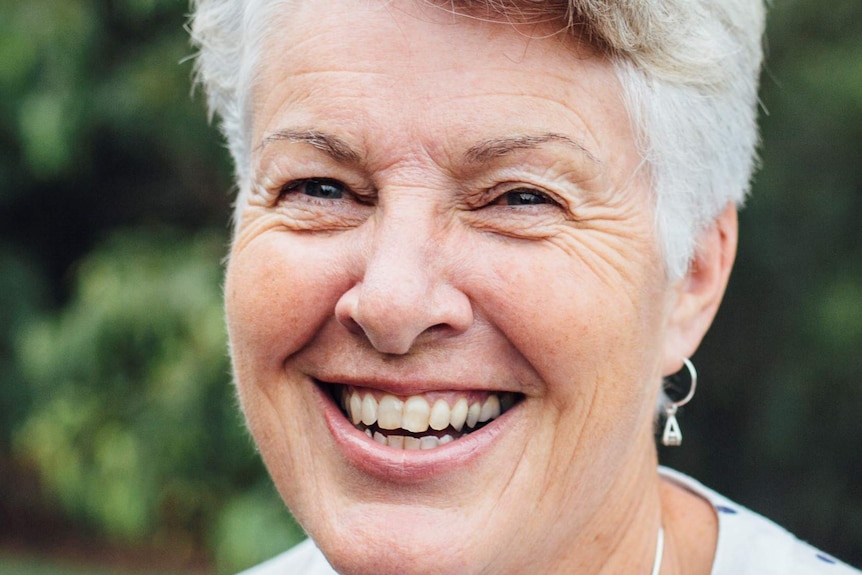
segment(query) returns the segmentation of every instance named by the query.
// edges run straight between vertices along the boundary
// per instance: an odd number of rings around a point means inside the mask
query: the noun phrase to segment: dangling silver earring
[[[690,379],[690,386],[687,395],[680,400],[675,402],[671,401],[665,406],[666,421],[662,437],[662,444],[665,446],[679,446],[682,442],[682,434],[676,416],[678,408],[688,403],[695,395],[697,380],[697,372],[692,362],[688,358],[683,358],[683,362],[689,373]],[[675,377],[676,375],[670,377]]]

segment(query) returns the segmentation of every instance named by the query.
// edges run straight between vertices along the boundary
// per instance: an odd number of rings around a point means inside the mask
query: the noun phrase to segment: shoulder
[[[714,507],[719,521],[719,535],[712,575],[862,575],[860,571],[854,569],[798,539],[780,526],[709,489],[690,477],[666,468],[659,468],[662,477],[702,497]]]
[[[248,570],[239,575],[337,575],[319,550],[309,538],[286,552]]]

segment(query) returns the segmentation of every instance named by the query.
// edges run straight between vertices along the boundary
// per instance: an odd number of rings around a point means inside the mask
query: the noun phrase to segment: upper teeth
[[[444,399],[438,399],[431,404],[425,397],[418,395],[402,399],[390,394],[383,395],[378,399],[369,391],[361,391],[345,386],[342,397],[342,405],[353,424],[359,427],[362,423],[366,428],[375,424],[380,430],[396,430],[400,429],[413,433],[426,432],[429,428],[436,431],[441,431],[451,427],[456,432],[461,432],[465,425],[471,430],[478,424],[493,420],[514,403],[514,393],[490,394],[483,400],[475,400],[471,402],[465,397],[460,397],[451,405]]]

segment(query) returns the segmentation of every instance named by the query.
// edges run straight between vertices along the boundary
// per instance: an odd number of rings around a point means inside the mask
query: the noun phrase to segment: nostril
[[[355,285],[343,294],[337,303],[334,310],[337,321],[352,333],[358,335],[364,335],[364,330],[360,323],[356,320],[359,303],[359,295],[360,285]]]
[[[346,317],[342,318],[338,318],[339,323],[340,323],[351,333],[355,335],[365,335],[365,331],[359,323],[351,317]]]
[[[441,335],[445,335],[446,333],[454,331],[453,327],[445,323],[439,323],[429,327],[425,330],[424,335],[430,336]]]

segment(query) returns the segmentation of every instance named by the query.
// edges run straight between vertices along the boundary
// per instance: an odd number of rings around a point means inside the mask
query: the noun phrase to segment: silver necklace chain
[[[662,526],[659,527],[658,533],[654,563],[652,568],[651,575],[659,575],[661,570],[664,546],[664,531]]]

